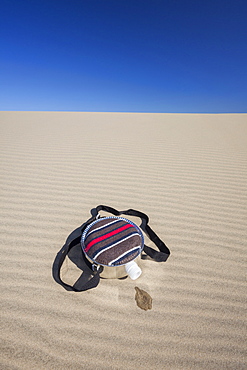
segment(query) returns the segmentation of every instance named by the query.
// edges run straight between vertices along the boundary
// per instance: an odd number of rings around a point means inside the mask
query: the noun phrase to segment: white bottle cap
[[[125,269],[127,273],[132,280],[135,280],[141,275],[142,271],[139,266],[138,266],[136,262],[132,261],[130,261],[125,265]]]

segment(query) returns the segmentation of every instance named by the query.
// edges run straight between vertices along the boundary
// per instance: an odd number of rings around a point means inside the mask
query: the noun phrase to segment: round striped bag
[[[75,291],[84,291],[93,288],[97,286],[101,278],[120,278],[128,276],[134,280],[140,276],[141,270],[138,265],[141,258],[146,259],[150,258],[158,262],[165,262],[171,253],[165,244],[151,228],[148,224],[149,220],[148,216],[142,212],[131,209],[120,211],[108,206],[100,205],[91,210],[92,217],[71,233],[67,239],[66,243],[58,253],[53,264],[53,276],[56,282],[63,286],[65,289]],[[67,255],[82,271],[80,278],[76,281],[74,285],[70,285],[64,282],[61,277],[61,269]],[[140,228],[134,223],[121,215],[139,217],[141,220]],[[144,238],[142,230],[158,249],[154,249],[144,244]],[[108,217],[101,217],[99,213],[101,210],[112,214],[114,216]],[[72,249],[76,251],[77,257],[71,255]],[[81,245],[80,255],[78,253],[78,245]],[[143,256],[142,252],[146,253]]]
[[[137,265],[132,263],[140,256],[144,246],[144,238],[142,232],[139,227],[129,220],[121,217],[103,217],[105,218],[100,218],[88,225],[82,235],[81,241],[81,245],[86,257],[96,269],[100,266],[104,266],[104,268],[100,275],[106,278],[120,278],[126,276],[127,274],[134,280],[141,275],[141,271]],[[125,265],[125,268],[119,268]]]

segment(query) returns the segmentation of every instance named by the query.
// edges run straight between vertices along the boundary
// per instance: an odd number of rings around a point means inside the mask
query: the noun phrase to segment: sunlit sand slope
[[[0,112],[1,247],[1,350],[0,369],[186,369],[246,369],[246,258],[247,212],[247,115],[235,114],[213,115],[26,112]],[[165,264],[142,259],[141,265],[143,273],[138,280],[102,280],[97,288],[83,293],[68,292],[55,282],[52,276],[52,266],[56,255],[71,232],[90,216],[90,209],[99,204],[105,204],[121,210],[133,208],[149,214],[151,226],[170,248],[171,254]],[[142,311],[135,303],[135,286],[148,292],[153,300],[152,310]],[[72,282],[78,273],[71,261],[67,260],[62,270],[65,281]]]

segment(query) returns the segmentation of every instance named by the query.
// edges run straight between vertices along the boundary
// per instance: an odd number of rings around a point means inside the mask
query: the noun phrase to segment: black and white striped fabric
[[[134,259],[140,254],[144,246],[144,240],[143,235],[139,227],[129,220],[121,217],[106,217],[98,219],[89,225],[82,234],[81,243],[83,251],[90,260],[98,264],[108,266],[116,266],[125,264]]]

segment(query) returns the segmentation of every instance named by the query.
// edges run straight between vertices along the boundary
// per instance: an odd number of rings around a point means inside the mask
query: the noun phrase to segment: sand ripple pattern
[[[210,115],[24,112],[0,112],[1,258],[1,351],[0,368],[5,369],[238,369],[246,369],[246,280],[247,202],[247,114]],[[100,203],[120,209],[135,208],[149,214],[152,227],[171,249],[171,255],[166,263],[160,264],[147,260],[142,261],[143,273],[136,283],[130,280],[103,280],[96,289],[82,293],[67,292],[53,280],[51,272],[53,260],[69,234],[89,216],[90,209]],[[147,291],[153,299],[152,310],[142,311],[135,304],[135,285]],[[68,259],[63,269],[63,276],[69,282],[80,275]]]

